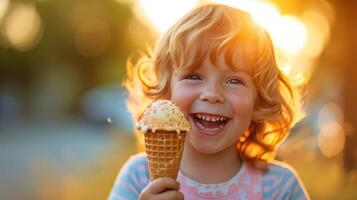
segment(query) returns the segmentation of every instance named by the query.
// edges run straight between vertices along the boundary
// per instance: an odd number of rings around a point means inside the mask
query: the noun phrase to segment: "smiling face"
[[[249,74],[243,68],[232,70],[224,61],[223,56],[219,56],[218,61],[214,65],[206,55],[201,65],[188,72],[181,70],[175,70],[172,77],[171,86],[171,100],[177,104],[188,118],[192,125],[192,129],[187,135],[187,143],[199,152],[209,154],[216,153],[236,145],[237,141],[248,128],[251,123],[256,95],[256,90]]]

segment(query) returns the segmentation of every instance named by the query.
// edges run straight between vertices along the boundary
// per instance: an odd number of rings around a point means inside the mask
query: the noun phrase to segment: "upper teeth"
[[[217,117],[204,115],[198,114],[196,114],[196,118],[197,116],[200,120],[201,119],[208,121],[214,121],[212,122],[219,121],[223,121],[227,119],[224,117]]]

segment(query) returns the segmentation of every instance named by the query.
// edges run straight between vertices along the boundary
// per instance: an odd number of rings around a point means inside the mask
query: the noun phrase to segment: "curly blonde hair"
[[[298,110],[296,93],[286,77],[280,70],[277,64],[271,39],[267,31],[255,23],[249,14],[238,9],[223,5],[215,4],[209,4],[194,9],[179,20],[159,39],[153,51],[144,56],[134,65],[128,61],[127,70],[127,77],[124,84],[129,92],[128,106],[134,115],[134,120],[138,119],[146,106],[152,101],[158,99],[170,99],[170,79],[174,70],[189,70],[199,65],[207,54],[214,64],[217,60],[219,55],[224,54],[225,61],[232,69],[236,68],[235,64],[237,60],[242,61],[248,72],[251,76],[258,93],[252,121],[250,126],[237,143],[237,148],[242,158],[257,167],[265,169],[267,161],[274,158],[277,146],[287,137],[289,130],[294,122],[294,115]]]

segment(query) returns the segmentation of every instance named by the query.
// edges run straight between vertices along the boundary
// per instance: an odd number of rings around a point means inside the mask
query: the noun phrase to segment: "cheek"
[[[243,95],[235,96],[233,95],[229,97],[230,101],[230,103],[232,106],[235,112],[235,113],[248,119],[251,119],[253,114],[254,102],[254,97],[248,94],[247,95]]]
[[[184,84],[173,84],[171,88],[171,100],[175,103],[182,109],[185,114],[189,113],[189,110],[191,106],[195,99],[195,91],[193,87],[182,85]]]

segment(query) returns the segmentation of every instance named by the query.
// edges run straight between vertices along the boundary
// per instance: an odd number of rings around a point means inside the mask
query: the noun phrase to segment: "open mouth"
[[[191,118],[193,119],[194,123],[198,129],[200,129],[201,132],[207,135],[216,135],[220,133],[223,129],[229,120],[231,118],[223,117],[225,116],[207,114],[199,113],[194,113],[196,114],[191,114]]]

